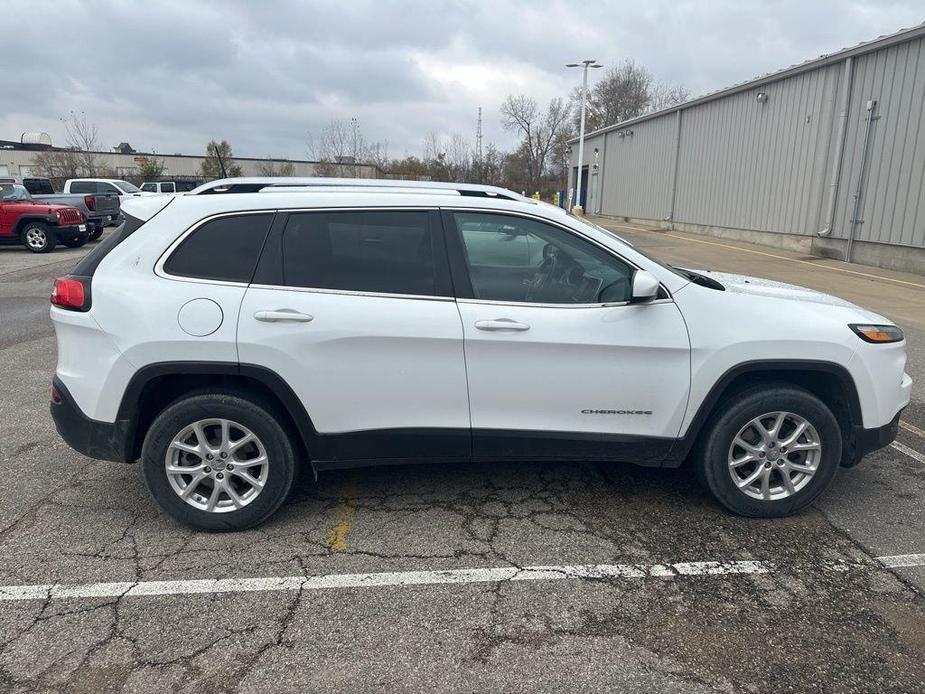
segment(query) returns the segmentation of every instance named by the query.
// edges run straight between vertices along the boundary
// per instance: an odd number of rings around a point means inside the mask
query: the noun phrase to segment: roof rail
[[[532,202],[532,200],[512,191],[500,187],[477,184],[386,179],[330,178],[321,177],[241,177],[221,179],[204,184],[187,193],[191,195],[229,193],[252,193],[275,187],[296,188],[376,188],[380,189],[391,188],[433,190],[451,190],[462,196],[490,197],[523,202]]]
[[[430,189],[413,187],[373,186],[266,186],[256,192],[263,194],[290,193],[368,193],[434,195],[459,196],[461,192],[449,189]]]

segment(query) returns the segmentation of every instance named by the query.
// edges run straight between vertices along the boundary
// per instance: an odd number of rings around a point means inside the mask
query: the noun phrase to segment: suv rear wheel
[[[57,237],[54,231],[48,228],[48,226],[40,222],[28,222],[23,228],[20,235],[23,245],[32,252],[37,253],[45,253],[50,252],[55,248],[57,241]]]
[[[288,496],[295,474],[296,457],[289,435],[274,415],[272,406],[230,393],[214,392],[196,394],[174,402],[155,419],[144,440],[142,455],[145,480],[153,496],[162,509],[180,522],[200,529],[218,531],[240,530],[260,524],[276,511]]]
[[[775,517],[793,514],[810,504],[831,482],[841,459],[842,438],[838,422],[827,406],[813,394],[795,387],[781,384],[757,386],[733,396],[714,416],[710,427],[698,451],[695,462],[699,479],[725,508],[740,515],[754,517]]]

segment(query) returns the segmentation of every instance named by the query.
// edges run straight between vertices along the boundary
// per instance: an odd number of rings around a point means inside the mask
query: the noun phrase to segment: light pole
[[[583,78],[581,92],[580,123],[577,173],[576,180],[576,189],[575,204],[571,207],[579,206],[583,214],[584,210],[581,204],[581,180],[583,160],[583,151],[585,128],[586,100],[588,73],[588,68],[601,68],[602,64],[598,64],[596,60],[591,59],[576,63],[566,64],[567,68],[579,67],[583,67]]]

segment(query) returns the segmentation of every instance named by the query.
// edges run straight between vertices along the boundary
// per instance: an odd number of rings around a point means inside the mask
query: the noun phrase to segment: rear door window
[[[152,183],[144,183],[141,187],[142,192],[157,192],[157,188],[156,184]]]
[[[173,252],[163,266],[166,273],[177,276],[241,283],[250,283],[258,259],[273,218],[273,213],[261,213],[220,217],[207,221],[190,233]]]
[[[447,275],[440,260],[446,260],[439,233],[439,217],[436,212],[423,210],[372,210],[298,213],[290,215],[282,236],[282,283],[289,286],[362,292],[409,295],[450,295]]]

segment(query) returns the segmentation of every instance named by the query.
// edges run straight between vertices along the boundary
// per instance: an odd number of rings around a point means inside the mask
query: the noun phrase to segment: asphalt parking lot
[[[47,309],[51,278],[64,273],[87,248],[35,256],[14,248],[0,248],[0,461],[6,474],[0,489],[0,691],[135,692],[470,691],[837,692],[925,692],[925,279],[712,238],[646,230],[610,220],[603,222],[634,243],[677,265],[763,276],[818,288],[887,315],[905,329],[915,390],[897,443],[838,475],[832,488],[806,513],[784,520],[748,520],[724,514],[697,486],[690,472],[589,464],[531,464],[399,467],[331,473],[303,484],[289,503],[261,529],[227,535],[196,533],[176,525],[149,500],[138,467],[86,460],[60,441],[48,416],[48,387],[55,363],[55,344]]]

